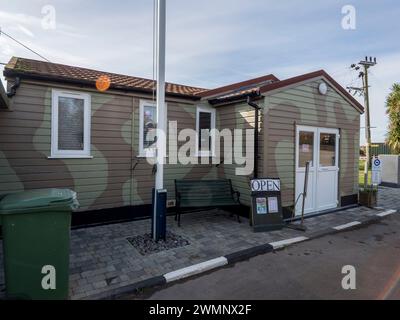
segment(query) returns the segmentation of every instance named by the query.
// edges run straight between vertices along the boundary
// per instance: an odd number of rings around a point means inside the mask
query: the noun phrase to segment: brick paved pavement
[[[346,210],[306,219],[307,232],[301,232],[286,228],[282,230],[263,233],[254,233],[249,226],[248,220],[243,219],[241,224],[237,223],[235,217],[230,217],[228,213],[217,210],[187,214],[182,216],[182,227],[178,228],[172,217],[168,217],[167,221],[169,230],[188,239],[191,245],[143,256],[125,238],[146,233],[150,231],[150,221],[146,220],[121,223],[76,230],[71,231],[70,280],[70,299],[82,299],[159,275],[197,263],[258,245],[303,235],[308,236],[321,230],[356,220],[360,221],[376,214],[378,210],[358,207]],[[380,188],[378,205],[386,209],[400,209],[400,189]],[[4,294],[4,278],[2,270],[0,270],[0,295]],[[1,269],[3,256],[0,248],[0,267]]]

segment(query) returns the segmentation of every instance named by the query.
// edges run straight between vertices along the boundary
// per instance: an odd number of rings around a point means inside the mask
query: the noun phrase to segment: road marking
[[[389,215],[390,215],[397,212],[397,210],[388,210],[377,214],[377,216],[382,217]]]
[[[339,231],[340,230],[346,229],[354,226],[357,225],[361,224],[362,223],[358,221],[355,221],[345,224],[334,227],[332,228]]]
[[[220,257],[215,259],[210,260],[197,264],[187,267],[165,274],[164,276],[167,282],[169,282],[181,279],[197,274],[228,264],[228,260],[224,257]]]
[[[303,236],[299,236],[301,237],[297,237],[283,240],[275,242],[269,243],[273,248],[274,249],[278,249],[289,245],[292,244],[300,242],[307,240],[308,240],[308,238]]]

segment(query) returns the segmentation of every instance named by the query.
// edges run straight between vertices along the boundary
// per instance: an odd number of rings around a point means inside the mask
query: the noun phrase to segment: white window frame
[[[139,152],[138,157],[155,157],[156,155],[156,148],[150,148],[152,149],[147,148],[145,149],[143,145],[144,143],[144,138],[143,133],[144,125],[143,120],[144,122],[144,107],[147,106],[153,107],[157,108],[157,105],[155,101],[145,100],[140,100],[139,107]],[[168,116],[166,116],[165,121],[166,134],[167,136],[167,120]],[[167,109],[168,111],[167,103],[165,103],[165,114],[167,115],[168,114]],[[156,119],[158,116],[158,110],[156,110]]]
[[[52,89],[52,97],[51,130],[51,156],[48,158],[91,158],[91,112],[91,98],[90,94],[80,92]],[[58,150],[58,130],[59,98],[61,97],[83,99],[84,101],[84,119],[83,140],[84,146],[83,150]]]
[[[199,127],[199,116],[200,112],[206,113],[210,113],[211,115],[211,130],[215,130],[216,126],[216,113],[215,109],[210,107],[204,106],[197,106],[196,113],[196,156],[201,157],[211,157],[215,156],[215,135],[211,133],[211,150],[209,151],[199,150],[199,134],[200,136]]]

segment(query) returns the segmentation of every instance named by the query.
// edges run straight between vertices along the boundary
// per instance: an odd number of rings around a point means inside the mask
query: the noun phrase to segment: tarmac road
[[[192,299],[200,300],[227,299],[343,299],[400,299],[400,214],[395,214],[384,219],[379,222],[366,226],[313,240],[289,247],[283,250],[258,256],[246,261],[202,275],[151,291],[146,291],[142,296],[130,297],[134,299],[175,299],[179,300]],[[356,273],[356,289],[343,290],[341,282],[344,276],[341,268],[346,265],[351,265],[355,267]]]

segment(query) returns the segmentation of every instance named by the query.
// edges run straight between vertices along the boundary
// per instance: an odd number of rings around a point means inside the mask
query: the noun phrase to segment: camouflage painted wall
[[[296,124],[318,127],[339,128],[341,137],[339,150],[340,156],[339,163],[340,167],[339,178],[339,197],[358,193],[358,165],[360,113],[352,106],[334,89],[328,85],[328,93],[324,96],[319,94],[318,87],[321,80],[310,81],[284,90],[268,93],[265,99],[264,117],[269,120],[265,122],[265,130],[264,169],[267,175],[280,177],[282,184],[282,198],[284,207],[293,205],[295,194],[295,132]]]
[[[245,139],[245,130],[251,130],[252,134],[254,134],[254,126],[255,114],[254,109],[244,102],[243,102],[217,107],[217,128],[220,130],[227,128],[233,131],[235,129],[242,129],[243,131],[242,154],[245,155],[246,146]],[[251,199],[249,185],[252,174],[245,176],[235,174],[235,169],[239,166],[235,164],[224,164],[219,167],[218,174],[220,178],[232,179],[233,188],[241,193],[241,197],[240,198],[242,203],[249,206],[251,205]],[[263,176],[263,118],[262,113],[260,110],[259,117],[259,177]],[[249,158],[251,162],[255,161],[253,155]],[[258,102],[262,107],[262,100]],[[221,146],[223,147],[225,143],[221,142]]]
[[[114,92],[101,93],[95,90],[69,86],[61,86],[67,89],[90,93],[92,98],[92,159],[49,159],[51,140],[51,88],[61,88],[59,85],[23,81],[12,101],[12,111],[0,111],[0,193],[47,187],[72,188],[77,191],[81,206],[80,211],[132,205],[149,204],[151,199],[151,189],[154,184],[153,167],[143,158],[137,158],[139,142],[139,99],[151,100],[151,96]],[[318,81],[312,81],[291,88],[271,93],[257,103],[264,106],[264,114],[260,116],[260,153],[259,168],[260,176],[280,177],[282,181],[283,205],[293,205],[295,176],[294,172],[295,124],[337,128],[341,129],[340,154],[340,196],[357,193],[358,185],[359,113],[340,95],[331,86],[326,96],[320,96],[317,90]],[[240,191],[243,203],[250,206],[249,176],[236,176],[234,170],[236,166],[224,164],[218,167],[210,165],[167,165],[165,169],[165,182],[169,199],[174,199],[174,179],[211,179],[219,177],[232,179],[234,188]],[[245,102],[217,107],[216,124],[218,129],[230,128],[254,129],[254,111]],[[196,102],[168,98],[168,120],[177,120],[178,130],[196,127]]]
[[[153,167],[143,158],[137,158],[139,139],[139,102],[141,98],[149,100],[149,96],[135,96],[118,92],[101,93],[95,90],[85,89],[63,85],[62,89],[91,93],[91,145],[92,159],[49,159],[51,148],[51,88],[60,88],[60,85],[38,83],[23,81],[12,101],[12,112],[0,112],[0,194],[38,188],[56,187],[61,188],[70,188],[78,192],[78,198],[81,204],[80,211],[99,209],[129,205],[149,204],[151,200],[151,189],[154,183]],[[168,189],[170,198],[174,198],[174,179],[216,177],[216,167],[211,165],[188,166],[168,165],[165,170],[165,185]],[[193,103],[171,98],[168,102],[168,118],[178,122],[178,128],[195,128],[196,107]],[[135,170],[131,170],[137,162]]]

